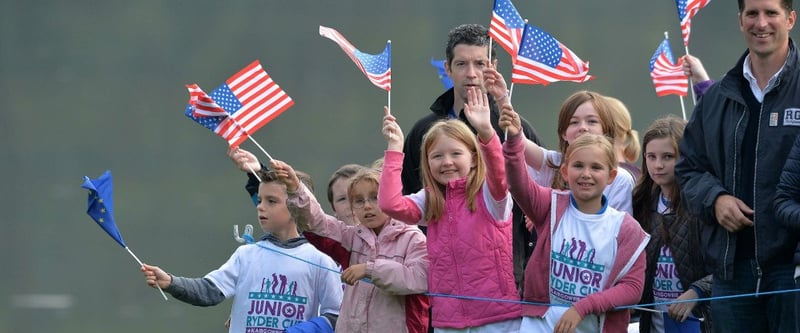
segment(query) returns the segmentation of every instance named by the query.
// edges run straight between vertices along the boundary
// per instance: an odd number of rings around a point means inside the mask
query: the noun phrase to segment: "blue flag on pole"
[[[665,311],[663,314],[664,332],[687,333],[700,333],[700,321],[696,318],[689,316],[684,322],[680,322],[670,317]]]
[[[89,190],[87,214],[118,243],[124,248],[127,247],[113,219],[113,188],[111,171],[107,170],[99,178],[94,179],[84,176],[84,182],[81,187]]]
[[[444,64],[445,60],[436,60],[431,57],[431,65],[437,69],[437,73],[438,77],[446,90],[448,90],[453,87],[453,83],[451,79],[446,72]]]

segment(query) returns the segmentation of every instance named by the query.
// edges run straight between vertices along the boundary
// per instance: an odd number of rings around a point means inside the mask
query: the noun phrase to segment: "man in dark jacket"
[[[775,201],[775,212],[777,221],[788,228],[790,233],[800,234],[800,136],[798,136],[788,156],[782,172],[780,178],[777,189]],[[795,284],[796,288],[800,288],[800,243],[794,255],[796,267],[795,270]],[[796,316],[800,319],[800,297],[796,296]],[[798,116],[800,116],[800,110],[798,110]],[[800,333],[800,326],[798,330]]]
[[[452,118],[460,119],[476,132],[462,112],[468,89],[474,86],[481,87],[489,96],[492,124],[502,142],[505,138],[503,131],[498,125],[500,104],[508,102],[508,92],[505,88],[505,82],[493,82],[485,85],[484,72],[490,72],[491,77],[496,77],[495,64],[490,64],[489,53],[489,37],[487,28],[477,24],[466,24],[457,27],[450,31],[446,48],[445,68],[448,75],[453,81],[453,87],[438,97],[430,108],[432,113],[418,120],[406,137],[404,148],[405,157],[403,162],[402,181],[404,194],[415,193],[421,189],[420,162],[420,151],[424,135],[433,123],[437,121]],[[522,273],[532,250],[535,239],[525,227],[524,216],[515,204],[513,212],[513,250],[515,278],[518,286],[522,283]],[[526,120],[522,119],[523,130],[526,137],[540,145],[539,139],[532,127]],[[496,54],[492,48],[492,55]]]
[[[789,35],[797,17],[790,0],[739,0],[739,25],[749,49],[733,68],[707,91],[696,107],[686,128],[680,147],[681,158],[676,166],[676,173],[689,209],[702,220],[702,240],[713,277],[712,296],[724,296],[794,289],[794,268],[793,256],[798,240],[797,233],[791,232],[776,221],[773,209],[773,200],[781,169],[794,139],[800,131],[800,117],[794,117],[800,105],[800,57]],[[711,306],[715,332],[795,332],[797,321],[794,310],[795,293],[736,298],[713,301]]]

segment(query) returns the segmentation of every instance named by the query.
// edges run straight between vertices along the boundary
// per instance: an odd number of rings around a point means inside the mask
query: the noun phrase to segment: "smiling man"
[[[681,157],[675,170],[689,209],[703,221],[702,237],[707,263],[713,274],[712,293],[714,297],[794,289],[795,264],[793,258],[799,236],[776,221],[773,208],[773,202],[781,168],[796,136],[800,131],[800,119],[795,119],[794,110],[800,109],[800,57],[789,34],[797,19],[790,0],[738,0],[738,23],[748,49],[733,68],[718,82],[712,86],[698,103],[686,128],[680,147]],[[797,320],[794,310],[795,292],[754,297],[748,297],[711,301],[715,332],[796,332]]]

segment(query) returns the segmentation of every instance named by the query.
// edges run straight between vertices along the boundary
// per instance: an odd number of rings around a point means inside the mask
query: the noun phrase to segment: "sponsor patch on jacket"
[[[783,122],[783,126],[800,126],[800,108],[788,108],[784,110]],[[770,122],[770,126],[776,126],[772,124],[772,116]]]

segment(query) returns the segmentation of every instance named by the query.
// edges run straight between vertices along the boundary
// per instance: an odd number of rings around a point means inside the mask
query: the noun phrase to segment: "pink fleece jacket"
[[[552,196],[556,195],[556,227],[570,203],[570,191],[557,191],[550,188],[540,186],[530,178],[524,156],[524,143],[521,134],[508,138],[503,148],[510,191],[514,199],[522,210],[533,222],[538,236],[538,241],[526,267],[523,291],[525,302],[550,303],[549,286],[551,243],[551,230]],[[584,317],[588,314],[605,315],[601,332],[625,332],[629,321],[629,309],[613,311],[614,307],[636,304],[641,297],[645,272],[645,256],[643,250],[650,237],[631,216],[626,213],[617,236],[617,255],[610,272],[610,277],[601,291],[589,295],[573,304],[580,315]],[[549,307],[537,305],[523,305],[523,315],[542,317]]]
[[[407,316],[427,316],[427,308],[416,308],[412,310],[424,313],[406,314],[406,295],[418,294],[428,291],[427,274],[429,262],[426,245],[426,238],[418,228],[389,218],[378,235],[363,225],[350,226],[323,212],[312,193],[304,185],[301,191],[289,194],[288,204],[298,225],[309,227],[310,231],[341,243],[344,248],[351,251],[350,266],[358,264],[366,264],[366,276],[371,279],[371,283],[360,281],[351,286],[346,287],[336,328],[337,332],[365,333],[386,330],[393,332],[407,332],[419,330],[415,327],[407,327]],[[366,209],[378,209],[374,207]]]
[[[508,202],[505,219],[495,220],[484,199],[484,191],[487,186],[494,201],[509,200],[500,143],[496,135],[489,142],[480,144],[487,168],[486,186],[479,191],[475,199],[476,210],[472,213],[467,206],[466,189],[466,178],[452,181],[446,187],[445,213],[439,220],[427,221],[428,231],[428,251],[431,262],[428,277],[429,292],[453,295],[519,301],[513,274],[511,240],[511,202]],[[521,314],[521,307],[518,303],[460,299],[448,297],[432,297],[433,327],[459,329],[519,318]],[[379,190],[378,199],[381,210],[396,219],[411,224],[419,223],[424,215],[423,207],[409,197],[402,196],[401,176],[403,153],[396,151],[386,151]]]

